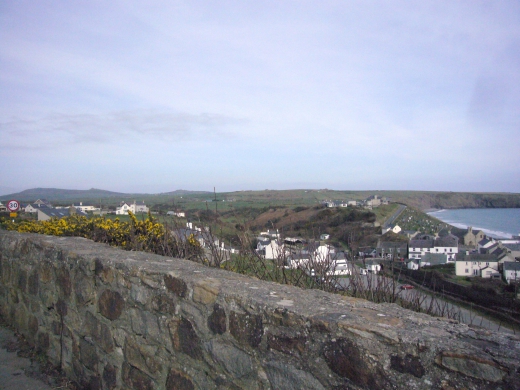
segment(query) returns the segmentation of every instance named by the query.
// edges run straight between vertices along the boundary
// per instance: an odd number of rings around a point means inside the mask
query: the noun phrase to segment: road
[[[391,217],[386,220],[388,221],[385,222],[383,227],[386,228],[391,227],[391,226],[393,223],[406,208],[408,206],[403,205],[399,205],[398,209],[397,209]]]

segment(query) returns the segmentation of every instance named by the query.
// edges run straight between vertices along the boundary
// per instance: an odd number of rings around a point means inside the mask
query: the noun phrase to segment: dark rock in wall
[[[215,304],[212,312],[208,318],[208,326],[211,331],[216,334],[224,334],[226,331],[226,314],[224,309],[219,305]]]
[[[111,320],[115,320],[119,318],[122,314],[125,302],[123,298],[118,292],[110,290],[105,290],[101,295],[98,302],[99,312],[105,317]]]
[[[240,313],[233,311],[230,314],[229,324],[230,328],[230,332],[235,338],[239,342],[248,344],[252,347],[257,347],[261,342],[263,334],[263,324],[261,316],[247,313]]]

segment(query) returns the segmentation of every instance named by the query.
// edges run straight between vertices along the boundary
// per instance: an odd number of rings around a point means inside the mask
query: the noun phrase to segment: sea
[[[465,229],[470,225],[473,229],[482,230],[489,236],[497,238],[510,238],[514,235],[520,235],[520,208],[509,208],[505,209],[495,208],[488,208],[484,209],[461,209],[439,210],[428,212],[429,215],[453,226],[460,228]]]

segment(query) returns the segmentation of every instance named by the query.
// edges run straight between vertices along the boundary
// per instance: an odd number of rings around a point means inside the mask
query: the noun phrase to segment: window
[[[436,252],[439,252],[439,250],[440,249],[436,248]]]
[[[480,270],[477,269],[473,270],[473,275],[478,276],[479,271]]]
[[[469,273],[469,270],[467,269],[465,269],[465,273]]]
[[[489,266],[489,262],[486,262],[486,266]]]
[[[452,252],[452,248],[450,248],[450,252]]]

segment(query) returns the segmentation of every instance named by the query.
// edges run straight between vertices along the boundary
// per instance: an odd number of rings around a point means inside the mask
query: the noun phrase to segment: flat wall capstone
[[[462,389],[520,389],[520,337],[467,326],[455,321],[418,314],[390,304],[379,305],[363,300],[271,283],[182,260],[138,252],[129,252],[80,238],[56,237],[0,231],[0,314],[72,379],[89,389]]]

